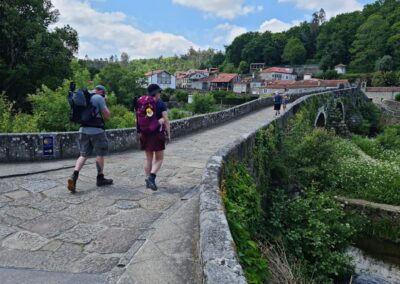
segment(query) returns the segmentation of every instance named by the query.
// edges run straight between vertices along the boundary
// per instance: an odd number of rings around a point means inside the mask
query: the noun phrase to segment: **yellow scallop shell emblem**
[[[146,110],[146,116],[148,117],[152,117],[154,113],[153,112],[153,111],[149,106]]]

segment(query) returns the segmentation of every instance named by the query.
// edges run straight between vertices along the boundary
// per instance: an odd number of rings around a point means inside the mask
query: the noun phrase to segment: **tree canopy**
[[[285,47],[284,52],[282,56],[285,61],[290,63],[291,64],[299,64],[303,63],[306,58],[306,54],[307,52],[303,44],[299,39],[295,38],[290,38],[292,39],[289,39]]]
[[[226,64],[231,63],[238,69],[240,62],[245,61],[249,64],[254,63],[266,63],[267,66],[280,65],[287,63],[295,64],[318,63],[323,70],[328,70],[341,63],[348,65],[353,72],[370,72],[374,71],[376,61],[386,55],[392,57],[394,70],[400,69],[400,0],[379,0],[374,3],[364,6],[364,10],[341,14],[326,20],[325,10],[321,10],[313,14],[309,22],[303,22],[284,32],[276,33],[267,32],[261,33],[248,32],[239,36],[226,48]],[[306,52],[304,57],[300,43],[302,44]]]
[[[28,108],[25,96],[29,93],[34,93],[41,85],[45,85],[51,88],[55,88],[61,85],[64,79],[71,75],[70,63],[74,54],[78,49],[78,43],[77,32],[69,26],[59,28],[49,29],[50,25],[56,23],[58,18],[58,11],[54,9],[50,0],[17,0],[13,1],[2,1],[0,5],[0,13],[1,17],[0,26],[0,90],[5,91],[7,96],[17,102],[18,107]]]

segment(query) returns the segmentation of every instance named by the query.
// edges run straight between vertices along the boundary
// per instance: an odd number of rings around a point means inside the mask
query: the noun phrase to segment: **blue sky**
[[[228,44],[237,36],[247,31],[261,31],[270,30],[275,32],[285,30],[299,22],[310,19],[312,13],[322,8],[326,10],[328,18],[342,13],[361,9],[364,4],[372,3],[372,0],[219,0],[154,0],[150,1],[130,0],[53,0],[53,4],[61,12],[59,25],[69,24],[78,31],[80,39],[79,58],[87,55],[92,58],[105,57],[127,51],[131,58],[144,58],[182,54],[190,47],[223,49],[224,45]]]

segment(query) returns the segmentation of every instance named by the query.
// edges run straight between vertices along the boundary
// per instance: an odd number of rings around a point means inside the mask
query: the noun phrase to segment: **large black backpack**
[[[70,121],[81,125],[82,126],[93,127],[104,128],[104,122],[102,118],[98,118],[97,115],[100,114],[96,111],[96,107],[91,103],[91,99],[93,95],[86,89],[81,89],[75,90],[74,86],[75,87],[72,83],[70,90],[68,94],[68,100],[70,107]]]

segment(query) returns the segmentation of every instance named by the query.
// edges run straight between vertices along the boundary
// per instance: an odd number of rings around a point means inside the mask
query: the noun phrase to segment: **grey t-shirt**
[[[91,101],[92,105],[96,108],[97,116],[99,118],[101,118],[101,111],[103,111],[106,107],[106,103],[104,97],[96,94],[91,97]],[[82,133],[90,135],[94,135],[99,134],[104,132],[105,130],[101,128],[91,127],[80,127],[79,132]]]

